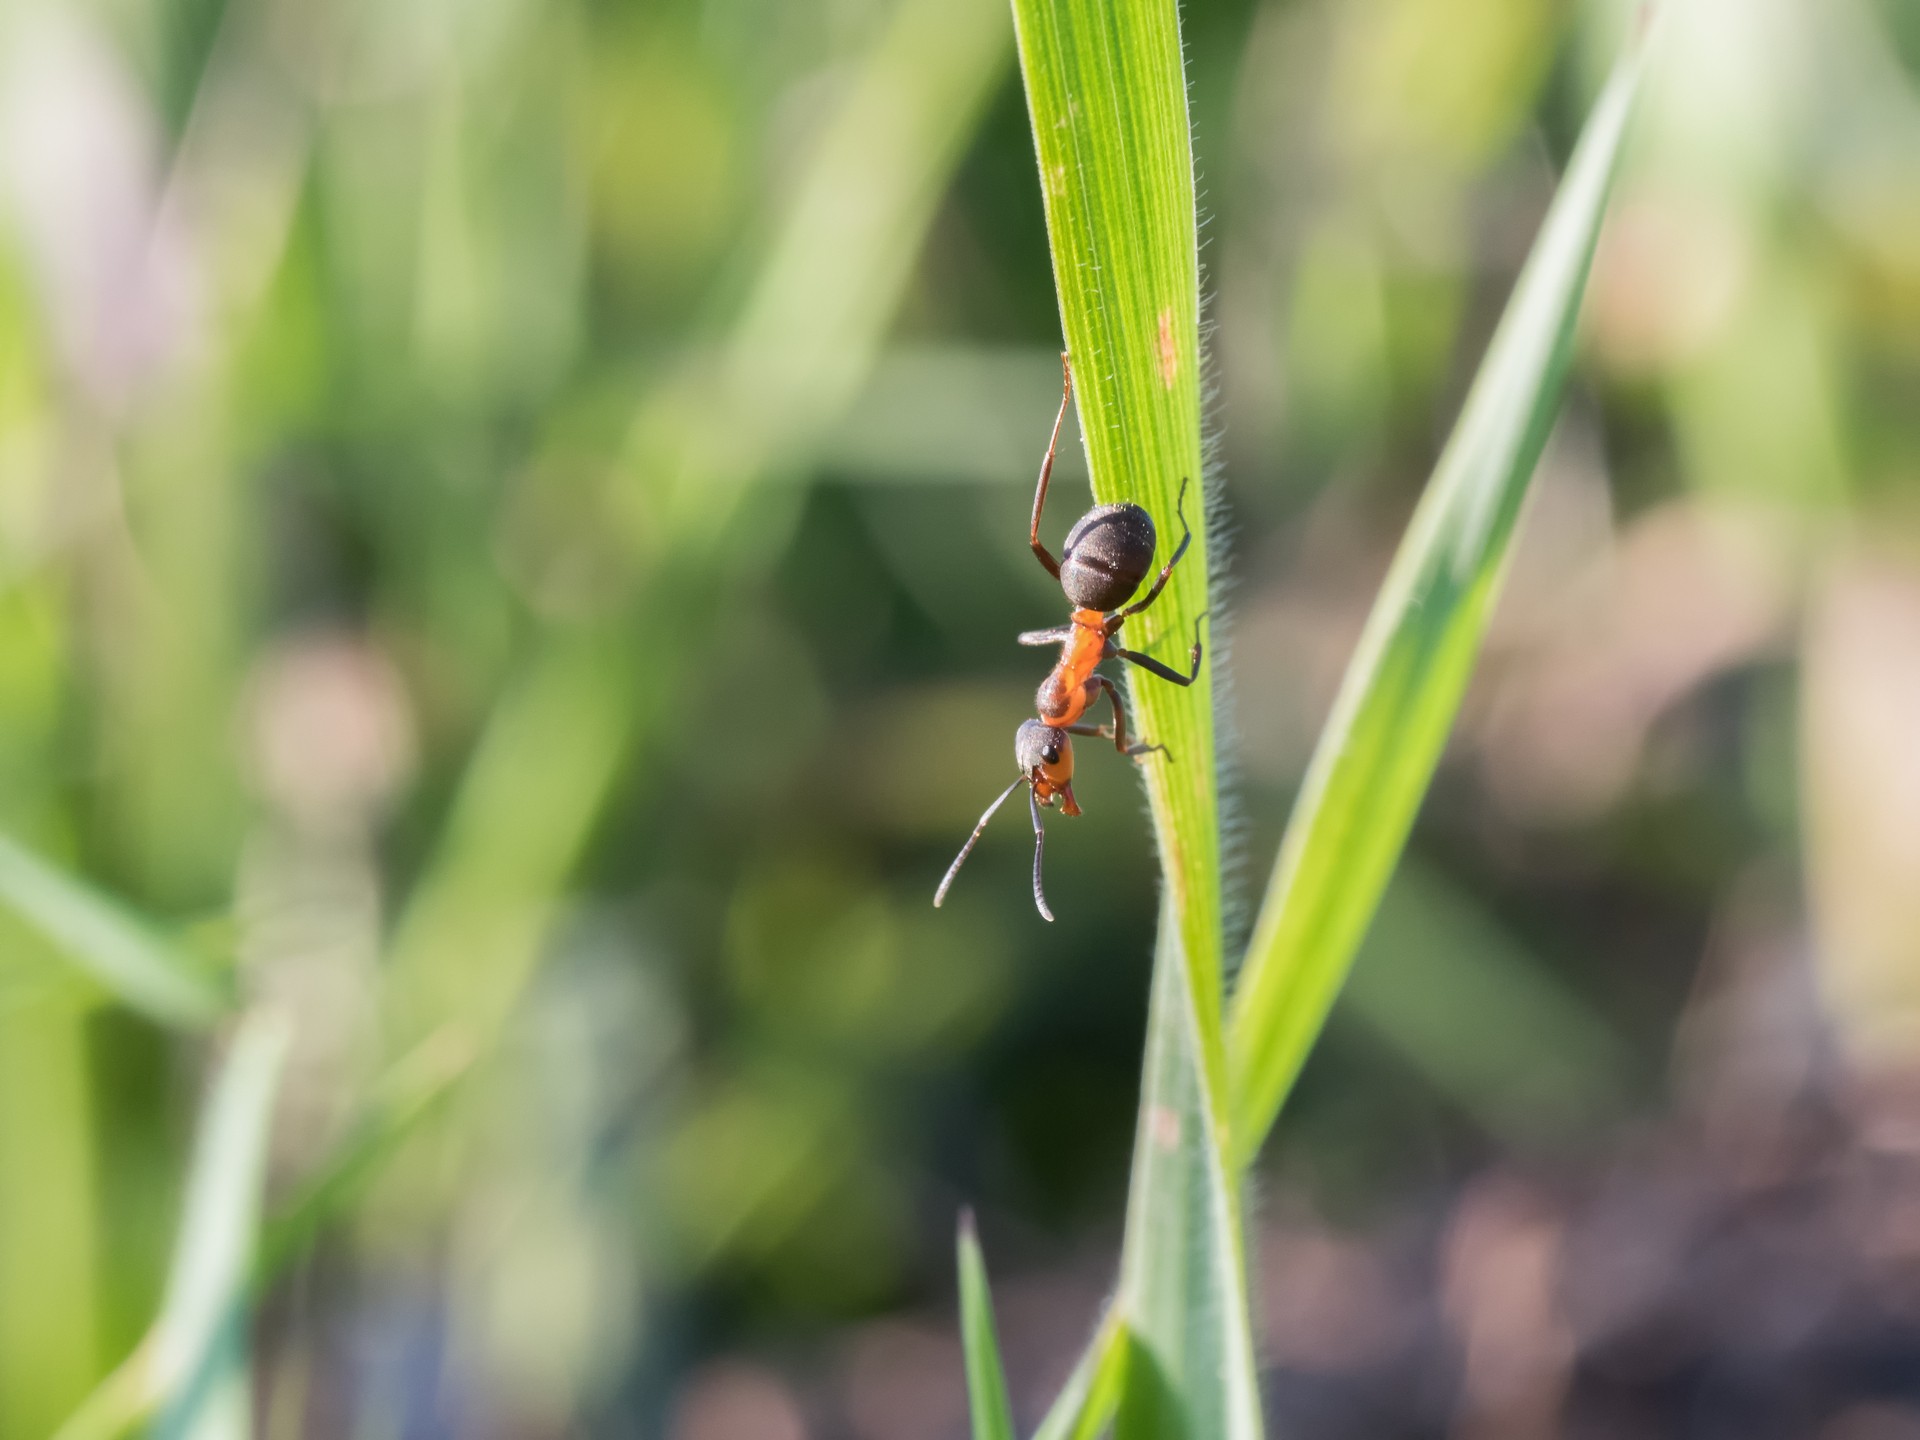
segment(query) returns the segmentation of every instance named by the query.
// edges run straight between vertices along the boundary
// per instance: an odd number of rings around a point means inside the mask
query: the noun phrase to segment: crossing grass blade
[[[1231,1158],[1243,1168],[1257,1152],[1325,1019],[1402,849],[1460,704],[1502,577],[1518,513],[1554,420],[1570,358],[1574,327],[1645,54],[1645,15],[1591,115],[1457,422],[1374,606],[1309,769],[1260,911],[1229,1017]]]
[[[0,834],[0,903],[47,939],[54,949],[118,998],[161,1024],[190,1027],[209,1026],[230,1008],[224,993],[125,907],[5,836]]]
[[[235,1425],[244,1417],[245,1338],[248,1280],[253,1258],[272,1107],[288,1037],[282,1019],[256,1012],[241,1020],[204,1107],[163,1310],[143,1341],[57,1433],[55,1440],[110,1440],[151,1422],[154,1435],[191,1440],[246,1433]]]
[[[1014,0],[1014,12],[1065,339],[1072,361],[1094,500],[1140,502],[1156,519],[1163,556],[1180,539],[1179,501],[1200,536],[1156,605],[1128,624],[1125,644],[1174,663],[1184,660],[1208,605],[1209,576],[1200,430],[1197,234],[1193,169],[1178,17],[1175,0]],[[1100,1351],[1080,1372],[1088,1381],[1117,1375],[1116,1434],[1251,1437],[1260,1434],[1237,1192],[1225,1163],[1222,892],[1212,666],[1190,687],[1128,677],[1136,730],[1169,749],[1142,764],[1163,871],[1162,912],[1120,1289],[1111,1321],[1126,1342]],[[1077,1434],[1094,1407],[1085,1403],[1055,1412]]]
[[[957,1243],[962,1342],[965,1354],[973,1440],[1014,1440],[1015,1432],[997,1339],[986,1270],[971,1214],[962,1216]]]
[[[1176,928],[1164,922],[1150,1011],[1142,1107],[1137,1123],[1127,1232],[1123,1252],[1119,1303],[1137,1340],[1130,1350],[1115,1432],[1117,1439],[1214,1436],[1235,1440],[1260,1436],[1262,1428],[1237,1186],[1200,1094],[1200,1071],[1192,1062],[1196,1025],[1179,977],[1183,968],[1168,956],[1180,944]]]
[[[451,1025],[429,1037],[395,1063],[373,1088],[363,1114],[327,1160],[308,1178],[290,1202],[263,1225],[252,1275],[256,1291],[263,1291],[284,1267],[303,1254],[330,1223],[347,1211],[388,1162],[471,1069],[476,1058],[474,1044],[463,1029]]]
[[[1034,1436],[1034,1440],[1095,1440],[1113,1422],[1124,1386],[1132,1340],[1116,1308],[1109,1308],[1095,1335]]]

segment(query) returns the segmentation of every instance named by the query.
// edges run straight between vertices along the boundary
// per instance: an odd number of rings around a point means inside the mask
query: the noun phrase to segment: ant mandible
[[[1043,831],[1040,811],[1058,803],[1068,817],[1082,814],[1072,791],[1073,734],[1111,739],[1120,753],[1133,758],[1166,748],[1157,744],[1129,744],[1125,710],[1116,685],[1096,669],[1106,658],[1119,658],[1184,688],[1197,680],[1202,656],[1197,623],[1190,659],[1191,674],[1182,674],[1159,661],[1113,643],[1122,624],[1157,601],[1192,539],[1183,508],[1188,479],[1183,479],[1175,511],[1183,526],[1183,537],[1142,600],[1127,604],[1150,570],[1158,541],[1153,520],[1144,508],[1129,501],[1100,506],[1084,514],[1069,531],[1058,562],[1041,542],[1039,531],[1059,435],[1072,394],[1072,361],[1063,353],[1063,396],[1037,482],[1029,534],[1031,550],[1074,607],[1069,624],[1020,634],[1017,643],[1030,646],[1061,645],[1061,657],[1036,694],[1037,719],[1026,720],[1017,730],[1015,752],[1020,774],[985,811],[940,884],[932,903],[940,907],[958,872],[997,809],[1021,786],[1026,784],[1035,839],[1033,894],[1040,915],[1053,921],[1042,890]],[[1077,723],[1104,692],[1115,716],[1111,727]]]

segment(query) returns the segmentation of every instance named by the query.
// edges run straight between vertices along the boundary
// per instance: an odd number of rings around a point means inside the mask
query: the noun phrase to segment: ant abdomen
[[[1156,546],[1155,525],[1145,509],[1129,501],[1091,509],[1072,527],[1066,539],[1060,564],[1060,581],[1069,602],[1077,608],[1104,612],[1119,609],[1133,595],[1151,568]]]

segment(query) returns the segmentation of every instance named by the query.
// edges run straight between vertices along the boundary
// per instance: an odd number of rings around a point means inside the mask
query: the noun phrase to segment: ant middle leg
[[[1063,394],[1044,459],[1039,474],[1030,523],[1030,545],[1036,557],[1051,576],[1057,580],[1060,576],[1060,565],[1040,540],[1038,531],[1047,494],[1059,435],[1072,394],[1072,372],[1069,352],[1063,352],[1061,357],[1063,368]]]
[[[1176,504],[1176,514],[1183,526],[1183,536],[1172,556],[1161,569],[1146,596],[1137,602],[1115,613],[1104,622],[1107,635],[1112,635],[1118,630],[1125,619],[1146,609],[1158,599],[1168,582],[1171,572],[1187,551],[1191,538],[1191,530],[1184,517],[1184,498],[1191,477],[1184,477]]]
[[[1184,675],[1152,657],[1116,646],[1109,646],[1106,654],[1125,660],[1163,679],[1182,686],[1190,686],[1198,677],[1203,651],[1199,635],[1200,621],[1206,619],[1206,612],[1196,619],[1195,638],[1190,655],[1191,673]]]
[[[1095,674],[1088,683],[1104,691],[1110,703],[1115,721],[1111,726],[1077,725],[1066,727],[1070,733],[1112,740],[1119,754],[1132,758],[1155,752],[1169,753],[1165,744],[1141,742],[1129,744],[1126,714],[1118,689],[1109,678]]]

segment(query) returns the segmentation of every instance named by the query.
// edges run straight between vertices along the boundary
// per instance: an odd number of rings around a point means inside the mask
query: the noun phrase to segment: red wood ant
[[[1061,426],[1072,395],[1072,362],[1063,354],[1063,396],[1037,482],[1029,534],[1031,550],[1074,607],[1069,624],[1020,634],[1018,643],[1031,646],[1061,645],[1061,657],[1036,694],[1037,719],[1026,720],[1016,732],[1015,757],[1021,774],[986,810],[941,882],[932,903],[938,908],[995,811],[1022,785],[1027,785],[1035,839],[1033,891],[1038,912],[1048,921],[1054,920],[1043,895],[1041,872],[1044,837],[1040,811],[1057,803],[1068,817],[1082,814],[1072,791],[1073,734],[1111,739],[1121,754],[1135,758],[1166,747],[1147,743],[1129,744],[1126,715],[1118,688],[1095,668],[1108,658],[1122,659],[1175,684],[1189,687],[1198,677],[1202,654],[1197,625],[1190,658],[1191,674],[1182,674],[1152,657],[1118,646],[1113,639],[1125,621],[1157,601],[1192,538],[1182,509],[1188,481],[1183,479],[1175,511],[1183,526],[1183,537],[1141,601],[1127,603],[1151,569],[1157,543],[1154,522],[1145,509],[1129,501],[1100,506],[1084,514],[1070,529],[1058,562],[1040,540],[1039,530]],[[1104,692],[1114,717],[1111,727],[1077,723]]]

